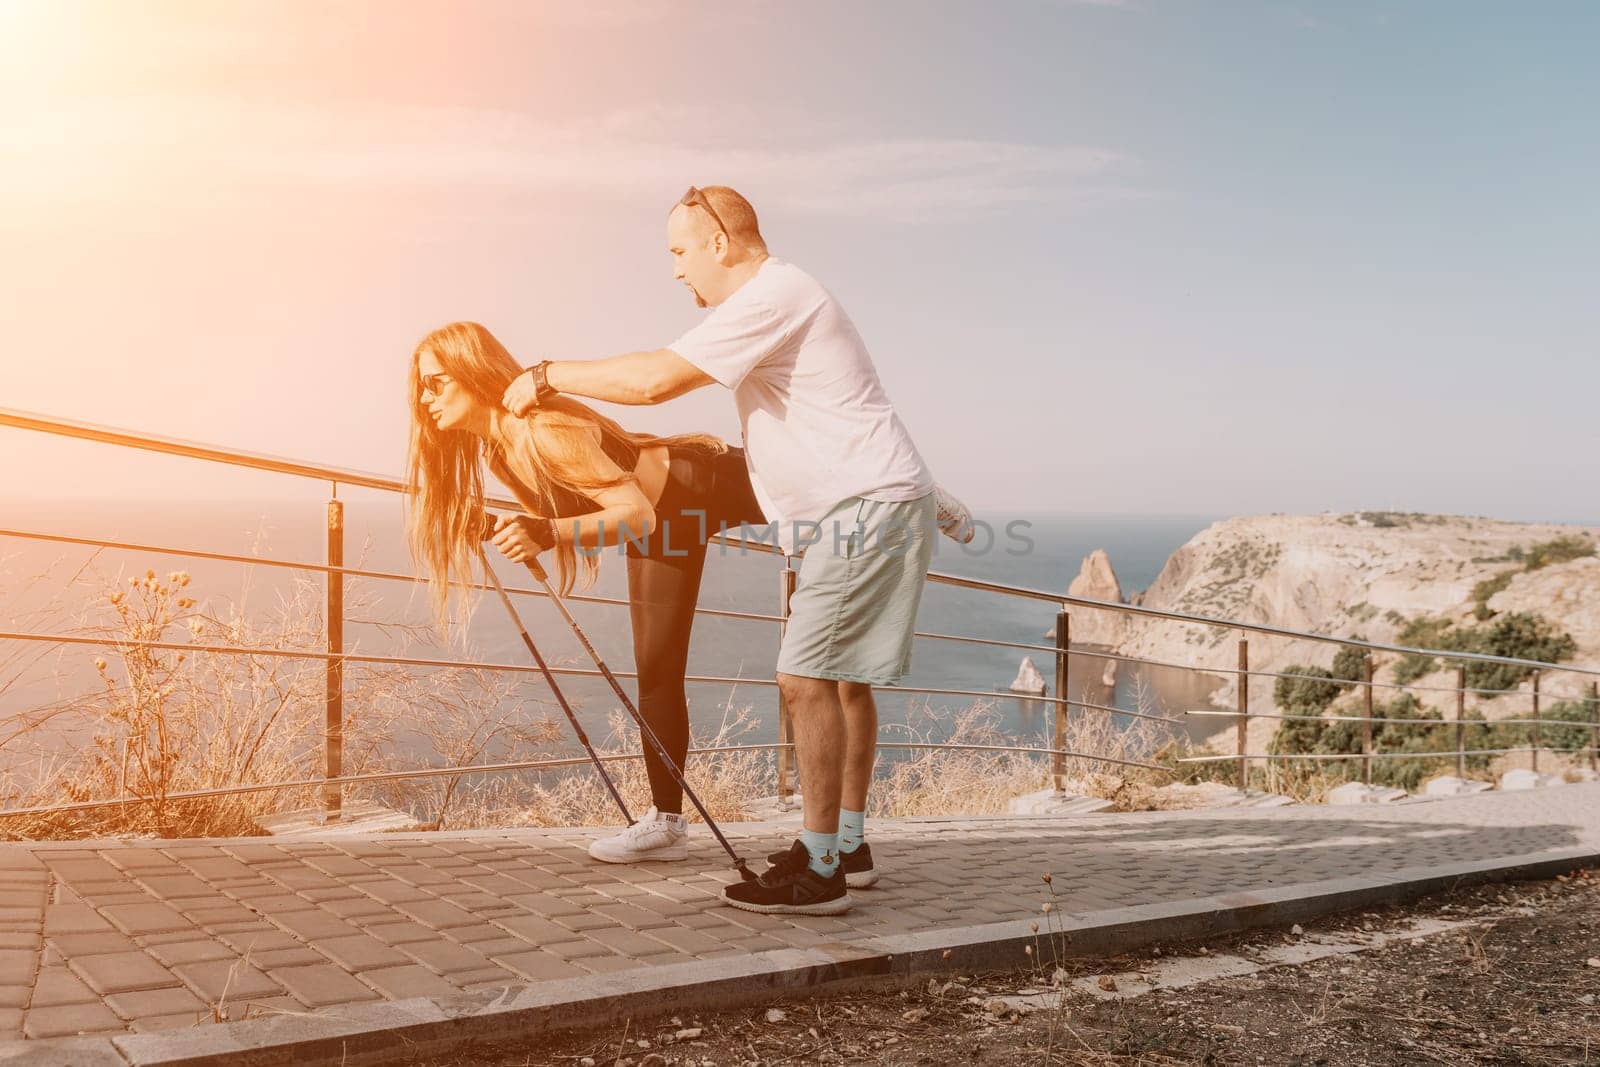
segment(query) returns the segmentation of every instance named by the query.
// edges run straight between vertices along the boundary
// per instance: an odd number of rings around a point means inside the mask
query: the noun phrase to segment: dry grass
[[[512,772],[484,777],[457,794],[454,806],[444,810],[432,809],[422,825],[438,829],[612,825],[621,819],[614,802],[593,767],[580,766],[557,772]],[[744,821],[753,817],[752,801],[774,791],[775,757],[768,749],[690,755],[687,771],[691,787],[718,821]],[[606,760],[606,769],[635,817],[651,804],[649,785],[642,759]],[[715,748],[743,744],[761,724],[744,708],[728,715],[714,732],[697,732],[691,739],[692,748]],[[610,735],[594,743],[601,757],[630,755],[639,752],[634,724],[619,711],[610,716]],[[384,793],[387,803],[416,810],[420,798],[415,783],[393,782]],[[698,818],[690,805],[684,810],[691,819]]]
[[[870,814],[876,817],[1005,814],[1011,798],[1051,786],[1051,758],[1025,752],[883,748],[879,757],[879,775],[869,795]],[[614,804],[595,772],[583,767],[553,780],[507,774],[486,781],[442,824],[454,828],[603,825],[618,821]],[[716,820],[734,822],[763,817],[757,799],[770,797],[776,789],[775,754],[771,750],[693,755],[689,761],[690,782]],[[886,730],[886,741],[1029,747],[1004,730],[1001,703],[986,700],[955,711],[940,711],[925,703],[903,724]],[[1147,720],[1132,720],[1126,726],[1101,713],[1078,710],[1070,717],[1063,737],[1067,750],[1132,760],[1147,760],[1169,738],[1169,726]],[[1165,773],[1120,767],[1102,760],[1067,758],[1064,766],[1072,792],[1112,799],[1124,810],[1132,810],[1167,779]],[[642,761],[630,760],[606,764],[631,810],[642,811],[651,801]],[[762,725],[745,709],[725,718],[716,731],[693,738],[693,747],[714,748],[741,744]],[[611,735],[595,748],[603,755],[637,751],[632,727],[618,714],[611,719]]]
[[[279,650],[320,651],[326,648],[321,581],[301,576],[276,593],[273,604],[257,609],[249,571],[237,596],[202,604],[190,592],[187,572],[145,573],[114,581],[84,569],[69,583],[81,594],[88,588],[87,605],[70,618],[55,601],[30,621],[39,629],[103,638],[112,644],[102,653],[71,646],[57,656],[83,655],[93,661],[99,684],[13,716],[0,742],[7,769],[0,779],[0,805],[12,809],[135,797],[139,804],[0,818],[0,838],[65,839],[98,836],[248,836],[260,833],[255,818],[317,804],[317,786],[186,799],[176,794],[242,785],[312,779],[322,775],[327,672],[323,660],[270,655]],[[495,743],[554,740],[557,731],[515,696],[516,681],[492,672],[459,669],[410,670],[400,665],[346,663],[343,684],[343,772],[358,774],[396,769],[395,742],[407,734],[427,738],[447,766],[474,761]],[[346,579],[346,618],[365,618],[374,601],[361,583]],[[259,650],[261,654],[229,654],[150,648],[148,641],[202,646],[212,644]],[[381,632],[406,647],[427,637],[420,629],[388,625]],[[7,686],[42,660],[38,657],[8,664]],[[346,786],[346,804],[377,798],[372,788]],[[435,779],[413,786],[422,798],[441,787]],[[447,810],[451,797],[447,786],[435,806]]]
[[[1012,798],[1052,786],[1052,758],[1028,753],[949,750],[915,750],[911,756],[896,759],[883,771],[869,798],[872,814],[882,817],[959,814],[966,815],[1005,814]],[[1074,707],[1067,718],[1059,746],[1072,753],[1091,753],[1114,760],[1147,761],[1171,738],[1173,725],[1146,719],[1120,719],[1098,711]],[[1139,810],[1141,798],[1168,780],[1167,773],[1125,766],[1102,759],[1067,757],[1063,766],[1068,792],[1113,800],[1121,810]],[[916,742],[941,741],[956,745],[1018,745],[1018,740],[1003,730],[999,704],[981,702],[955,712],[938,712],[925,704],[903,729]],[[1136,709],[1147,712],[1153,703],[1146,689],[1135,687]]]

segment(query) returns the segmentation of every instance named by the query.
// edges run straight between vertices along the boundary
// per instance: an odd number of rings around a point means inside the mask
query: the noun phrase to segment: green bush
[[[1487,626],[1458,629],[1446,636],[1446,648],[1551,663],[1570,658],[1578,649],[1574,639],[1543,617],[1523,612],[1501,615]],[[1466,665],[1467,686],[1489,689],[1513,689],[1531,675],[1533,668],[1509,664],[1470,662]]]
[[[1394,682],[1403,685],[1411,683],[1438,668],[1438,662],[1434,657],[1411,654],[1403,656],[1397,663],[1394,672]]]
[[[1455,732],[1438,711],[1425,707],[1414,695],[1406,693],[1387,703],[1374,703],[1373,718],[1424,719],[1428,722],[1373,723],[1373,753],[1440,753],[1436,759],[1373,759],[1373,783],[1414,791],[1424,779],[1440,772],[1454,770]],[[1268,751],[1275,754],[1360,754],[1363,726],[1360,721],[1308,720],[1283,720],[1274,735]],[[1288,762],[1283,773],[1303,780],[1319,774],[1334,782],[1362,779],[1360,760],[1307,761]],[[1467,769],[1482,772],[1488,768],[1489,756],[1467,756]],[[1480,743],[1477,729],[1466,734],[1466,749],[1490,747]],[[1483,721],[1482,713],[1472,710],[1465,721]]]
[[[1397,636],[1398,643],[1423,648],[1447,648],[1447,635],[1452,625],[1449,619],[1420,616],[1409,621]],[[1434,656],[1414,653],[1403,655],[1395,667],[1394,678],[1398,684],[1408,684],[1437,669],[1439,664]]]
[[[1563,751],[1581,753],[1589,751],[1595,731],[1586,726],[1559,724],[1566,723],[1590,723],[1592,711],[1588,701],[1558,701],[1540,711],[1540,740],[1543,747]],[[1492,728],[1495,734],[1493,747],[1522,747],[1531,744],[1533,728],[1528,724],[1508,724]]]
[[[1293,665],[1286,668],[1284,673],[1303,677],[1277,677],[1274,686],[1274,702],[1282,711],[1302,714],[1321,714],[1343,689],[1333,673],[1323,668],[1303,665]]]
[[[1508,586],[1516,572],[1508,570],[1476,583],[1472,591],[1471,597],[1474,603],[1474,616],[1481,621],[1485,621],[1493,617],[1494,613],[1488,606],[1488,600]]]
[[[1335,657],[1332,666],[1332,675],[1337,679],[1351,683],[1363,681],[1365,677],[1365,667],[1366,649],[1356,646],[1343,646]],[[1363,640],[1360,636],[1354,640]]]
[[[1581,535],[1568,535],[1534,545],[1528,550],[1526,558],[1526,570],[1533,571],[1554,564],[1596,555],[1596,546],[1588,537]]]
[[[1553,663],[1569,658],[1577,649],[1574,639],[1543,617],[1523,612],[1500,615],[1486,626],[1457,627],[1449,619],[1421,617],[1412,620],[1400,633],[1399,638],[1403,644],[1449,651],[1470,652]],[[1513,689],[1529,676],[1534,668],[1525,666],[1467,661],[1466,665],[1466,685],[1476,688],[1495,689]],[[1402,684],[1409,683],[1437,668],[1437,658],[1428,655],[1406,654],[1395,667],[1395,680]]]

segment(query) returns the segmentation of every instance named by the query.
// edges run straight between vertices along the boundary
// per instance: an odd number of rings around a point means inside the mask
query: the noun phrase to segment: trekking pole
[[[735,851],[702,802],[688,784],[682,771],[668,753],[653,729],[637,709],[613,673],[588,638],[561,598],[553,589],[546,573],[535,558],[525,561],[526,567],[543,588],[640,730],[641,737],[648,742],[683,793],[689,799],[745,881],[754,881],[758,876],[749,869],[746,861]],[[501,590],[502,600],[515,618],[516,613],[507,595]],[[492,518],[486,518],[485,529],[492,530]]]
[[[509,597],[493,570],[489,565],[487,557],[480,551],[485,572],[518,629],[520,635],[573,728],[578,739],[588,754],[611,796],[630,826],[636,822],[630,813],[618,789],[609,775],[549,668],[522,622]]]

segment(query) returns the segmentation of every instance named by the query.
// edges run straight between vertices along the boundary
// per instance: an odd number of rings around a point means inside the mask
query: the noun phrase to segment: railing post
[[[1465,779],[1465,730],[1464,726],[1466,671],[1463,665],[1457,670],[1456,717],[1456,766],[1458,778]]]
[[[117,799],[123,799],[127,798],[127,766],[130,753],[131,737],[124,737],[123,741],[120,767],[117,786]]]
[[[1058,611],[1056,626],[1056,647],[1055,698],[1053,724],[1055,752],[1052,757],[1052,774],[1055,791],[1059,794],[1064,792],[1065,774],[1065,752],[1064,739],[1069,723],[1068,706],[1063,702],[1068,699],[1070,678],[1070,615],[1064,608]]]
[[[778,694],[778,741],[780,746],[777,752],[777,789],[780,802],[786,805],[793,795],[794,757],[792,727],[781,687]],[[785,555],[783,568],[780,572],[780,589],[779,614],[783,620],[779,625],[780,646],[790,613],[791,599],[796,587],[797,574],[792,565],[791,557]]]
[[[330,570],[327,575],[327,647],[325,705],[325,778],[335,778],[342,775],[342,771],[343,579],[342,573]],[[344,507],[336,497],[338,484],[334,484],[334,496],[327,505],[327,562],[330,567],[343,567]],[[324,823],[337,822],[341,815],[343,786],[325,784],[322,793]]]
[[[1540,690],[1541,678],[1540,672],[1536,667],[1532,675],[1532,742],[1531,767],[1533,771],[1538,772],[1539,750],[1541,746],[1540,724],[1539,720],[1540,716],[1541,694]]]
[[[1371,757],[1373,736],[1372,729],[1373,707],[1373,659],[1369,652],[1364,656],[1363,665],[1364,691],[1364,713],[1362,743],[1362,771],[1364,784],[1370,786],[1372,782],[1372,761]]]
[[[1590,683],[1589,719],[1591,726],[1591,737],[1590,758],[1591,770],[1600,771],[1600,683]]]
[[[1239,790],[1243,793],[1248,793],[1248,762],[1246,757],[1249,714],[1249,674],[1248,639],[1240,638],[1238,642],[1238,714],[1236,730],[1236,747]]]

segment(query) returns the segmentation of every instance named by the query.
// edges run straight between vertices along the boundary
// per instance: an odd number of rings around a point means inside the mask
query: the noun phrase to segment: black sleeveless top
[[[549,496],[548,511],[543,517],[564,518],[583,514],[594,510],[592,499],[577,492],[552,485]],[[623,471],[631,472],[635,470],[642,450],[630,441],[601,434],[601,451]],[[511,488],[521,490],[517,495],[526,503],[536,498],[534,492],[515,476],[495,452],[490,450],[487,461],[491,471]],[[540,512],[546,512],[542,506]]]
[[[636,467],[642,450],[631,442],[622,438],[611,439],[602,433],[601,446],[604,453],[620,468],[625,471],[633,471]]]

